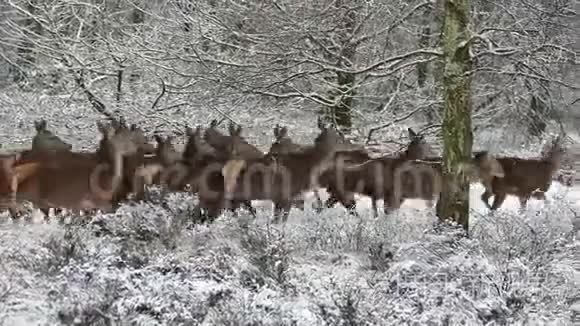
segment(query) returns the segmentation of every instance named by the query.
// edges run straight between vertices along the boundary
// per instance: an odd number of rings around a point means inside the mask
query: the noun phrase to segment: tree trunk
[[[355,94],[354,88],[355,78],[355,74],[348,72],[352,67],[352,63],[354,62],[357,49],[357,44],[353,43],[351,36],[354,31],[356,23],[356,13],[354,8],[345,8],[347,11],[344,15],[342,23],[341,21],[343,35],[340,36],[342,48],[340,52],[340,56],[337,61],[337,67],[347,71],[342,71],[336,72],[337,78],[337,91],[334,95],[336,104],[332,109],[333,119],[339,129],[344,133],[350,133],[352,126],[352,114],[353,98]],[[344,7],[341,0],[337,0],[335,6],[338,8]]]
[[[445,15],[443,23],[442,44],[444,57],[443,72],[443,119],[442,130],[444,150],[443,155],[443,189],[437,207],[437,214],[441,220],[450,219],[462,225],[466,232],[468,231],[469,211],[469,180],[460,170],[461,162],[470,161],[472,146],[471,111],[471,77],[469,73],[471,69],[471,60],[469,52],[469,38],[468,27],[470,15],[470,5],[469,0],[445,0]]]

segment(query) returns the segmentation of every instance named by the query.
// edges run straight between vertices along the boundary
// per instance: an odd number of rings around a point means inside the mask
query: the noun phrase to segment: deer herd
[[[14,220],[22,215],[21,202],[29,201],[48,217],[52,207],[57,215],[62,208],[79,212],[99,210],[111,211],[132,197],[137,200],[145,199],[147,185],[158,184],[168,191],[189,191],[198,195],[199,205],[209,220],[215,219],[224,210],[235,210],[244,206],[255,217],[256,212],[252,205],[252,200],[271,200],[274,205],[274,222],[286,221],[291,208],[304,209],[304,194],[313,191],[317,199],[317,210],[340,203],[351,212],[356,213],[355,194],[371,197],[374,217],[378,216],[378,201],[383,200],[385,214],[399,208],[405,199],[416,198],[426,200],[430,207],[441,191],[445,189],[441,157],[428,157],[428,147],[423,137],[408,128],[409,142],[402,154],[371,158],[363,146],[345,144],[337,131],[319,122],[319,133],[311,145],[294,143],[288,134],[288,128],[279,126],[274,127],[274,140],[268,153],[264,153],[246,141],[242,134],[242,128],[231,124],[228,135],[221,132],[215,119],[204,131],[200,125],[194,129],[186,128],[187,141],[183,152],[177,151],[173,144],[173,138],[154,135],[156,145],[150,144],[141,129],[134,124],[129,126],[123,119],[112,119],[110,123],[96,123],[101,137],[95,152],[74,152],[72,147],[48,130],[46,121],[35,122],[36,133],[30,149],[0,155],[0,208],[8,211]],[[470,180],[482,182],[485,190],[480,199],[492,210],[499,209],[508,194],[517,196],[523,210],[529,198],[544,199],[564,152],[558,136],[537,160],[511,157],[493,157],[486,152],[476,152],[462,170]],[[318,193],[319,188],[327,189],[329,197],[323,204]],[[488,202],[494,196],[493,204]]]

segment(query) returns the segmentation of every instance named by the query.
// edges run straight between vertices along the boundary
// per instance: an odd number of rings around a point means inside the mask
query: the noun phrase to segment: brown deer
[[[65,151],[69,151],[72,149],[72,145],[63,141],[63,140],[47,129],[47,120],[42,119],[34,122],[36,133],[32,139],[31,149],[25,152],[31,151],[35,152],[42,151],[55,151],[60,152]],[[57,215],[63,211],[60,209],[55,209],[54,212]],[[12,212],[11,215],[16,216]],[[16,214],[20,216],[20,213]]]
[[[8,210],[13,219],[21,215],[20,208],[17,204],[16,197],[17,186],[16,173],[21,171],[15,171],[13,167],[18,159],[20,154],[16,153],[14,154],[0,155],[0,208]]]
[[[168,169],[164,177],[168,181],[169,189],[173,191],[182,191],[188,184],[190,187],[190,191],[194,194],[198,193],[204,186],[202,179],[207,177],[210,184],[212,174],[218,178],[218,183],[223,183],[223,177],[220,176],[219,169],[227,160],[229,156],[226,146],[220,152],[204,141],[201,131],[201,127],[199,125],[194,131],[187,126],[186,131],[188,138],[181,160]],[[230,208],[234,210],[242,206],[249,210],[252,216],[256,217],[256,211],[249,200],[245,201],[234,202]],[[208,208],[208,215],[215,217],[216,211],[212,211]],[[226,136],[229,143],[230,136]]]
[[[128,155],[132,155],[137,152],[137,146],[121,134],[116,134],[112,128],[97,124],[103,136],[98,150],[92,157],[83,153],[62,153],[46,152],[37,154],[35,159],[30,158],[15,163],[7,173],[11,176],[15,191],[19,199],[29,200],[44,212],[53,207],[66,208],[75,210],[94,209],[110,210],[115,207],[116,193],[122,184],[123,172],[123,158]]]
[[[235,137],[241,135],[242,129],[241,125],[237,127],[231,122],[228,129],[229,131],[229,136],[222,134],[217,128],[217,121],[213,120],[210,124],[210,127],[205,131],[204,136],[205,141],[215,149],[219,153],[222,155],[229,155],[228,151],[231,146],[232,140]],[[242,157],[249,159],[264,157],[264,153],[254,146],[250,144],[242,137],[238,139],[239,144],[237,146],[237,150]]]
[[[142,200],[145,196],[145,186],[153,184],[162,185],[167,185],[166,171],[173,168],[181,162],[182,154],[178,152],[173,144],[173,137],[171,136],[163,137],[159,135],[155,135],[154,137],[157,143],[156,151],[154,156],[145,158],[143,164],[136,169],[133,188],[136,193],[136,200]]]
[[[339,134],[332,128],[321,127],[321,132],[315,140],[315,145],[300,152],[295,152],[275,157],[269,156],[259,159],[248,159],[238,158],[240,153],[238,146],[240,137],[235,137],[231,145],[232,159],[225,164],[222,169],[223,181],[223,198],[227,200],[272,200],[275,206],[274,221],[287,220],[292,199],[303,192],[312,190],[316,185],[314,181],[333,157]]]
[[[442,158],[438,157],[430,157],[416,160],[411,160],[403,162],[394,167],[392,178],[388,184],[385,199],[385,211],[398,209],[405,199],[418,198],[428,201],[428,206],[432,208],[434,199],[445,189],[443,175]],[[495,178],[504,176],[502,168],[496,160],[484,152],[475,153],[471,161],[462,163],[460,167],[465,175],[469,178],[470,182],[479,181],[485,184]]]
[[[339,157],[335,160],[335,164],[334,168],[326,171],[321,177],[321,181],[322,185],[330,189],[336,199],[351,212],[356,214],[356,202],[354,198],[354,194],[362,194],[370,197],[372,201],[374,218],[378,216],[378,209],[376,203],[379,199],[384,199],[386,210],[390,201],[392,182],[395,168],[407,161],[421,158],[425,156],[427,150],[427,146],[423,137],[417,134],[409,127],[408,132],[411,141],[405,151],[397,157],[387,156],[368,160],[363,163],[356,165],[352,165],[343,157]],[[336,201],[326,204],[334,205]]]
[[[116,133],[120,133],[127,136],[132,143],[138,145],[138,150],[143,152],[144,155],[154,155],[156,148],[153,144],[149,143],[146,136],[142,129],[135,124],[128,126],[126,121],[123,116],[118,119],[111,119],[111,125],[115,132]]]
[[[205,142],[213,147],[217,154],[215,158],[219,162],[227,160],[233,153],[231,150],[235,138],[236,140],[236,155],[245,159],[259,159],[264,157],[264,153],[254,146],[250,144],[241,136],[242,130],[241,126],[236,127],[232,122],[228,128],[229,136],[222,134],[217,128],[217,120],[212,120],[209,128],[205,130],[204,137]],[[241,205],[245,206],[255,218],[256,214],[256,210],[251,205],[251,201],[231,202],[232,206],[230,209],[234,209]]]
[[[294,143],[288,135],[288,131],[286,127],[282,127],[277,124],[273,131],[274,132],[275,140],[272,144],[268,155],[275,156],[296,152],[300,152],[312,146],[310,145],[303,145]],[[359,164],[367,161],[371,159],[367,152],[362,148],[342,146],[347,144],[336,144],[337,148],[334,159],[342,161],[349,164]],[[325,204],[322,203],[318,190],[314,191],[316,199],[316,208],[319,213],[323,206],[330,208],[336,203],[339,202],[332,187],[332,182],[322,182],[326,185],[329,195],[330,195]],[[295,204],[303,206],[303,201],[296,199]],[[333,174],[327,172],[322,175],[326,178],[330,177]]]
[[[551,143],[540,159],[526,159],[511,157],[504,157],[496,158],[504,173],[503,177],[498,176],[482,181],[486,191],[480,196],[486,206],[492,210],[498,209],[504,201],[507,195],[514,195],[518,197],[520,202],[520,211],[525,210],[528,200],[532,197],[541,200],[545,200],[545,192],[547,192],[551,184],[553,176],[560,167],[561,160],[565,152],[561,145],[561,138],[557,137]],[[487,157],[487,152],[483,152],[478,154],[475,159],[477,163]],[[493,204],[489,206],[489,197],[494,196]]]
[[[197,126],[195,130],[191,129],[190,127],[186,127],[187,142],[182,156],[182,161],[192,164],[201,159],[211,158],[213,159],[219,157],[219,153],[215,149],[215,148],[204,141],[201,130],[201,126]]]

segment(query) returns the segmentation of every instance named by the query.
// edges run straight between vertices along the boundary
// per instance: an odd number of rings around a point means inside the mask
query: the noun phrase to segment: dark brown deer
[[[197,126],[195,130],[191,129],[190,127],[186,127],[187,142],[184,151],[182,155],[182,161],[193,164],[199,160],[201,160],[209,158],[214,159],[219,157],[219,154],[214,147],[205,142],[202,136],[201,126]]]
[[[183,191],[188,184],[193,195],[199,192],[206,184],[202,184],[202,180],[206,174],[211,181],[212,172],[219,179],[218,183],[223,183],[223,178],[220,173],[220,168],[228,160],[227,145],[220,152],[204,141],[201,131],[201,127],[199,125],[194,131],[187,126],[186,133],[188,138],[181,160],[166,171],[164,178],[167,182],[170,190],[175,191]],[[234,210],[242,206],[249,210],[252,216],[256,217],[256,211],[251,204],[251,201],[242,201],[232,203],[231,209]],[[215,211],[211,211],[207,214],[215,217]],[[230,142],[231,136],[226,136]]]
[[[315,180],[333,157],[338,138],[338,134],[334,129],[321,127],[321,132],[315,140],[315,145],[300,152],[289,153],[285,155],[280,155],[276,158],[269,156],[259,159],[248,159],[238,158],[240,153],[237,148],[239,137],[235,138],[231,146],[232,160],[228,161],[222,168],[223,182],[223,195],[226,200],[272,200],[275,206],[274,221],[287,220],[292,201],[296,196],[317,186]]]
[[[159,135],[155,135],[154,137],[157,143],[155,155],[150,157],[146,157],[142,165],[138,167],[135,173],[133,190],[137,193],[135,197],[137,200],[141,200],[145,198],[145,186],[155,184],[165,186],[167,185],[168,179],[164,177],[169,169],[173,169],[177,164],[181,163],[182,154],[175,149],[172,136],[163,137]]]
[[[392,178],[387,188],[385,202],[385,211],[398,209],[404,201],[406,199],[416,198],[428,201],[428,206],[432,208],[433,202],[440,193],[445,190],[443,174],[442,161],[441,157],[430,157],[421,159],[406,161],[401,163],[394,167]],[[495,178],[504,176],[502,168],[496,160],[484,152],[476,153],[472,160],[461,164],[462,173],[472,182],[479,181],[486,185],[491,180]]]
[[[288,135],[288,131],[286,127],[282,127],[278,124],[274,129],[275,140],[271,146],[269,151],[269,155],[276,157],[279,155],[285,155],[289,153],[294,153],[303,151],[308,148],[312,147],[312,145],[303,145],[294,143]],[[363,148],[359,148],[352,146],[348,147],[347,144],[337,144],[334,159],[335,161],[339,160],[348,164],[359,164],[367,161],[371,159],[367,152]],[[314,190],[316,201],[316,208],[319,212],[323,206],[331,207],[339,201],[332,186],[332,182],[321,182],[325,185],[330,196],[323,205],[318,190]],[[333,174],[326,172],[323,176],[323,180],[330,177]],[[301,201],[297,199],[295,202],[298,205],[303,204],[303,200]]]
[[[99,129],[103,136],[98,150],[92,157],[84,153],[59,153],[49,152],[39,153],[34,159],[20,160],[12,166],[9,172],[12,176],[18,198],[30,201],[46,213],[48,209],[56,207],[76,210],[93,209],[112,210],[115,206],[116,193],[122,183],[123,173],[123,158],[128,155],[133,155],[137,150],[137,146],[122,135],[116,134],[112,128],[99,124]]]
[[[231,146],[233,137],[241,135],[242,130],[241,126],[236,127],[232,122],[229,126],[229,136],[223,135],[217,128],[217,121],[213,120],[210,124],[210,127],[205,131],[204,136],[205,141],[213,147],[220,155],[229,155],[228,151]],[[237,150],[242,157],[249,159],[264,157],[264,153],[254,146],[250,144],[242,137],[238,139]]]
[[[485,190],[481,197],[486,206],[492,210],[498,209],[504,201],[507,195],[514,195],[518,197],[520,202],[520,211],[525,210],[528,200],[532,197],[541,200],[545,200],[545,192],[547,192],[552,182],[553,176],[560,167],[561,160],[565,152],[561,145],[561,137],[556,137],[540,159],[526,159],[511,157],[501,157],[496,159],[503,170],[504,177],[494,177],[483,182]],[[476,161],[480,161],[487,156],[487,152],[482,152],[476,157]],[[493,204],[489,206],[489,197],[494,196]]]
[[[142,129],[135,124],[128,126],[126,120],[122,116],[118,120],[112,119],[110,124],[117,134],[122,134],[128,136],[132,143],[137,145],[139,151],[143,152],[144,155],[154,155],[156,148],[153,144],[149,143],[146,136]]]
[[[264,153],[254,146],[248,143],[242,136],[242,126],[237,127],[231,122],[228,128],[229,136],[222,134],[217,128],[217,120],[212,120],[209,127],[204,134],[204,140],[215,149],[216,153],[215,159],[219,162],[225,161],[233,156],[232,145],[235,139],[237,144],[236,145],[235,153],[236,157],[240,157],[246,159],[259,159],[264,157]],[[241,205],[246,207],[255,218],[256,214],[256,210],[251,205],[251,201],[232,201],[230,209],[234,209]]]
[[[218,121],[214,119],[210,122],[210,126],[205,130],[204,135],[204,141],[211,146],[219,153],[224,153],[227,149],[228,145],[230,142],[230,136],[225,135],[217,129]]]
[[[337,200],[351,212],[356,213],[356,202],[353,194],[360,194],[365,195],[371,198],[373,207],[373,216],[378,217],[378,210],[376,202],[384,198],[386,210],[390,201],[393,175],[396,167],[407,161],[422,158],[426,155],[427,146],[422,136],[418,135],[410,127],[408,131],[411,141],[405,151],[397,157],[387,156],[374,159],[370,159],[360,164],[352,165],[344,158],[339,157],[335,160],[335,164],[334,168],[327,171],[321,176],[321,184],[331,190]],[[330,202],[332,205],[337,202]]]

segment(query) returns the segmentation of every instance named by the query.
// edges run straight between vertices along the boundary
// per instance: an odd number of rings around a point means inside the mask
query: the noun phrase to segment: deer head
[[[237,126],[233,123],[230,123],[228,129],[230,136],[238,136],[241,134],[242,128],[241,126],[235,127]]]
[[[271,146],[269,151],[269,155],[282,155],[301,150],[303,146],[294,143],[288,135],[288,131],[286,127],[281,127],[277,124],[273,130],[274,134],[274,141]]]
[[[180,152],[179,154],[172,143],[173,139],[172,135],[165,138],[159,135],[155,135],[154,137],[158,144],[156,150],[156,154],[158,158],[163,166],[169,166],[179,161],[180,157]]]
[[[405,156],[409,159],[420,159],[426,156],[428,150],[428,146],[424,139],[424,136],[416,133],[410,128],[408,128],[408,134],[411,141],[410,142],[405,152]]]
[[[35,128],[37,132],[37,133],[41,133],[47,131],[47,121],[43,119],[34,122]]]
[[[559,166],[562,159],[565,153],[565,150],[562,145],[563,141],[561,135],[559,135],[549,143],[549,146],[546,146],[542,152],[542,159],[550,162],[554,164]]]
[[[493,178],[496,177],[501,178],[505,177],[505,173],[500,163],[494,158],[486,151],[482,151],[480,152],[476,152],[471,163],[464,165],[464,171],[470,176],[472,180],[478,179],[484,183],[490,183]]]
[[[69,151],[73,148],[71,144],[67,143],[47,129],[47,121],[43,119],[34,123],[37,134],[33,137],[32,142],[32,150],[38,150],[45,151],[43,150],[58,151]]]
[[[318,150],[322,150],[323,152],[332,151],[336,148],[336,146],[340,140],[340,136],[334,128],[330,127],[323,126],[319,123],[319,129],[321,130],[320,134],[316,137],[314,141],[314,145]]]
[[[111,124],[111,128],[116,132],[114,133],[121,135],[122,137],[130,139],[143,153],[147,154],[151,154],[155,153],[155,146],[149,143],[145,134],[143,130],[135,124],[128,126],[124,118],[122,116],[118,121],[114,120]]]

